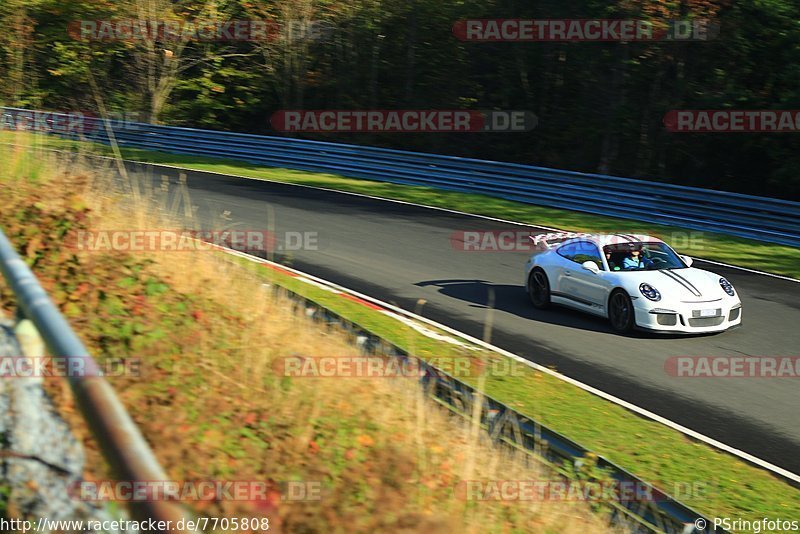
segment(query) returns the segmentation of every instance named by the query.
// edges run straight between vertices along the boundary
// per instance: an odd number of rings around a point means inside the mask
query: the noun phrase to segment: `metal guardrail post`
[[[100,446],[106,460],[115,472],[120,481],[166,481],[167,477],[147,443],[106,380],[101,376],[75,376],[69,372],[68,381],[76,398],[78,406]],[[86,368],[97,368],[87,350],[43,289],[32,272],[15,251],[10,241],[0,229],[0,268],[16,297],[18,305],[37,328],[52,356],[66,359],[70,369],[73,362]],[[138,520],[171,521],[174,526],[182,519],[189,519],[189,515],[182,506],[174,502],[158,501],[154,502],[130,502],[131,515]],[[173,528],[169,532],[190,532]]]

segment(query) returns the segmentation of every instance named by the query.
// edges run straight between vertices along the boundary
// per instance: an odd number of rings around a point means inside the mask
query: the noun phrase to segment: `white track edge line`
[[[800,476],[785,469],[695,431],[603,391],[528,360],[501,348],[442,324],[377,299],[296,269],[225,247],[218,247],[227,253],[238,256],[257,263],[265,263],[313,280],[354,296],[442,330],[475,344],[524,364],[538,371],[545,373],[645,417],[730,454],[800,484]]]

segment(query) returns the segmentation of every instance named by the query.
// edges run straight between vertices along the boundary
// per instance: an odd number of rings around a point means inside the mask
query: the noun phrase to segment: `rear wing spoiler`
[[[572,232],[555,232],[551,233],[540,234],[528,236],[533,244],[535,252],[542,252],[550,249],[558,245],[567,240],[579,237],[587,237],[591,234]]]

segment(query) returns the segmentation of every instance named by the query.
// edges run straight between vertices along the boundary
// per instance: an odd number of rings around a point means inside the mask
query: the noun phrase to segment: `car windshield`
[[[664,243],[648,242],[608,245],[603,248],[611,271],[633,271],[667,269],[680,269],[688,267],[674,250]]]

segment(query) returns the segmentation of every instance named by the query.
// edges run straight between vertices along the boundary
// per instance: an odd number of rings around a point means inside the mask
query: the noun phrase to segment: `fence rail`
[[[167,477],[144,438],[107,381],[95,372],[88,371],[84,373],[67,373],[67,379],[75,396],[77,405],[100,447],[105,458],[120,481],[166,481]],[[82,343],[53,303],[29,268],[19,256],[5,234],[0,229],[0,269],[16,298],[17,305],[26,318],[32,321],[52,356],[66,361],[66,369],[96,370],[98,367]],[[138,520],[170,521],[176,526],[181,519],[189,519],[188,515],[182,507],[173,502],[155,500],[151,502],[134,500],[131,504],[131,513]],[[173,528],[169,532],[190,532]]]
[[[192,156],[218,157],[267,166],[331,173],[379,181],[482,194],[532,204],[644,222],[671,225],[687,229],[716,232],[791,246],[800,246],[800,203],[777,199],[618,177],[569,171],[517,164],[336,143],[136,123],[82,119],[80,127],[71,131],[53,124],[55,116],[69,122],[71,115],[47,113],[44,120],[35,111],[1,107],[4,116],[0,126],[37,130],[73,139],[83,139],[109,144],[112,136],[120,146]]]

